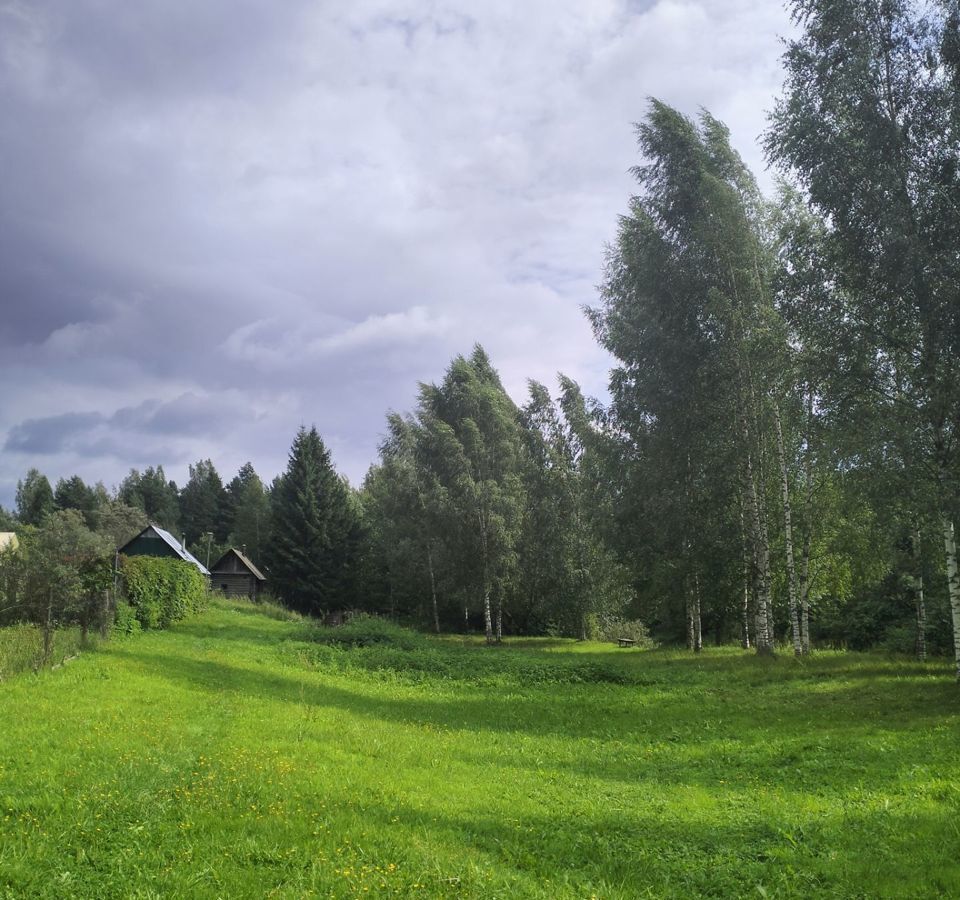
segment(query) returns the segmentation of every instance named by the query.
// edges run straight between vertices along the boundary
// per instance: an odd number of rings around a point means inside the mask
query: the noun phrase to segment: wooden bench
[[[634,639],[624,638],[622,637],[618,639],[618,647],[630,647],[635,645],[636,641]]]

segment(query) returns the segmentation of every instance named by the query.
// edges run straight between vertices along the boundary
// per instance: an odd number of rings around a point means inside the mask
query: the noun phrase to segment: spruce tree
[[[221,514],[221,524],[233,545],[243,550],[258,566],[262,560],[263,550],[269,536],[270,516],[270,504],[268,492],[250,462],[246,462],[226,488],[226,501]]]
[[[333,608],[349,605],[353,599],[349,592],[359,524],[357,510],[347,486],[334,470],[329,453],[314,426],[309,431],[301,427],[292,445],[286,471],[275,483],[271,495],[272,532],[267,553],[270,587],[288,607],[307,614],[318,615]]]
[[[68,479],[61,478],[57,483],[54,495],[55,505],[58,510],[72,509],[79,510],[84,516],[85,521],[88,527],[92,527],[96,517],[96,512],[101,500],[94,488],[87,485],[80,476],[75,475]]]
[[[118,499],[125,505],[142,509],[146,513],[148,520],[175,534],[179,529],[179,493],[175,481],[167,481],[162,465],[155,467],[149,467],[141,473],[136,469],[131,469],[127,477],[122,481],[118,490]]]
[[[223,510],[226,505],[226,493],[219,475],[210,459],[200,461],[189,467],[189,480],[180,493],[181,525],[188,543],[195,545],[206,545],[205,535],[211,534],[218,543],[226,540],[227,534],[222,526]]]

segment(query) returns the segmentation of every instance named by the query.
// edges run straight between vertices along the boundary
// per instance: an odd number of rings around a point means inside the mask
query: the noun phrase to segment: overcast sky
[[[210,457],[227,480],[247,458],[267,480],[282,469],[297,425],[316,423],[340,468],[357,484],[375,456],[387,409],[410,409],[419,381],[438,380],[452,357],[482,342],[518,403],[531,376],[552,385],[558,370],[580,381],[588,393],[602,396],[610,361],[596,346],[580,307],[594,302],[605,250],[634,186],[627,170],[638,162],[633,127],[654,95],[692,114],[702,105],[730,124],[735,145],[768,185],[757,140],[779,85],[779,39],[789,26],[778,0],[392,0],[189,0],[0,0],[0,503],[11,506],[17,480],[33,465],[55,478],[75,473],[113,486],[131,468],[160,463],[182,485],[189,462]]]

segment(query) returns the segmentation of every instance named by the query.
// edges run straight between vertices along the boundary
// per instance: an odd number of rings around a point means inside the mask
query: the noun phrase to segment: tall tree
[[[857,392],[869,392],[885,401],[892,426],[909,441],[938,496],[958,673],[960,678],[960,597],[954,524],[960,502],[960,256],[960,146],[955,139],[960,103],[956,49],[957,18],[955,4],[920,5],[909,0],[796,0],[790,5],[801,34],[787,44],[785,92],[774,113],[766,141],[769,156],[803,184],[814,207],[829,224],[824,237],[841,291],[836,295],[844,306],[836,339],[860,350]]]
[[[642,189],[621,223],[617,244],[611,249],[599,307],[590,314],[599,341],[620,360],[611,377],[612,417],[624,437],[623,450],[626,465],[642,474],[635,482],[640,494],[626,499],[647,509],[636,517],[646,525],[655,520],[658,534],[649,536],[661,549],[674,583],[668,593],[684,595],[690,646],[700,648],[703,582],[720,583],[722,573],[703,571],[707,559],[739,559],[737,495],[741,496],[749,551],[750,592],[756,603],[755,645],[759,653],[773,651],[771,542],[767,506],[767,486],[772,387],[770,375],[779,338],[773,325],[770,256],[765,230],[766,209],[752,176],[730,146],[727,128],[705,112],[696,124],[664,104],[653,100],[648,117],[638,127],[639,146],[648,163],[633,170]],[[728,542],[728,551],[715,555],[710,549],[715,541]]]
[[[162,465],[155,467],[148,467],[142,473],[133,468],[118,488],[118,499],[126,505],[142,509],[150,521],[175,534],[179,529],[179,492],[174,481],[167,481]]]
[[[520,435],[519,411],[507,394],[485,351],[478,344],[469,358],[456,357],[440,385],[422,385],[418,417],[428,424],[426,456],[432,475],[445,490],[456,516],[456,526],[450,536],[450,545],[455,547],[456,561],[483,612],[485,633],[489,643],[502,637],[504,608],[516,562],[516,547],[523,501],[523,486],[519,471]]]
[[[96,512],[94,527],[95,531],[109,540],[114,549],[121,547],[135,536],[148,524],[147,516],[141,508],[128,506],[120,501],[108,501],[100,504]]]
[[[0,531],[13,531],[17,524],[15,516],[0,505]]]
[[[524,519],[518,546],[518,586],[528,606],[528,617],[541,616],[571,636],[588,639],[602,615],[621,615],[630,593],[625,569],[619,563],[605,538],[611,516],[603,475],[603,462],[596,451],[602,439],[596,432],[578,385],[561,376],[562,395],[556,403],[542,384],[530,382],[530,399],[522,411],[525,453],[522,468],[526,498]]]
[[[273,588],[286,605],[304,613],[318,615],[334,607],[342,607],[353,603],[351,578],[357,549],[358,510],[347,486],[334,470],[329,453],[314,426],[309,430],[301,427],[292,445],[286,471],[275,483],[271,493],[272,521],[270,542],[267,548],[269,576]]]
[[[429,596],[429,617],[435,631],[440,632],[440,590],[445,554],[443,537],[445,525],[451,514],[446,491],[430,464],[431,434],[435,424],[429,421],[422,409],[420,421],[393,413],[388,416],[388,433],[380,448],[381,464],[376,476],[367,487],[381,547],[388,560],[390,582],[407,581],[410,592]]]
[[[49,514],[56,509],[54,495],[49,480],[35,468],[31,468],[23,480],[17,482],[16,496],[17,517],[21,524],[39,526]]]
[[[223,515],[227,502],[226,493],[221,479],[211,460],[206,459],[189,466],[189,479],[180,492],[179,499],[181,527],[188,543],[198,545],[214,540],[222,543],[227,537]]]
[[[83,515],[88,527],[92,527],[98,507],[102,498],[95,489],[87,485],[80,476],[75,475],[67,479],[58,479],[54,494],[55,505],[58,510],[73,509],[80,511]]]
[[[262,561],[264,549],[269,540],[270,528],[270,504],[268,492],[251,464],[246,462],[226,488],[226,502],[222,509],[222,526],[229,537],[229,542],[242,549],[257,565]]]

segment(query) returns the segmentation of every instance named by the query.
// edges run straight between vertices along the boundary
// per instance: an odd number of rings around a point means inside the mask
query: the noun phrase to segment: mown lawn
[[[732,649],[707,649],[700,660],[672,651],[647,652],[561,642],[521,642],[494,650],[457,639],[342,649],[315,642],[304,624],[265,617],[249,605],[219,601],[207,612],[168,631],[112,642],[56,671],[22,676],[0,686],[0,897],[97,897],[432,896],[469,897],[960,897],[960,692],[945,663],[923,665],[871,655],[824,653],[801,665],[788,657],[766,662]]]

